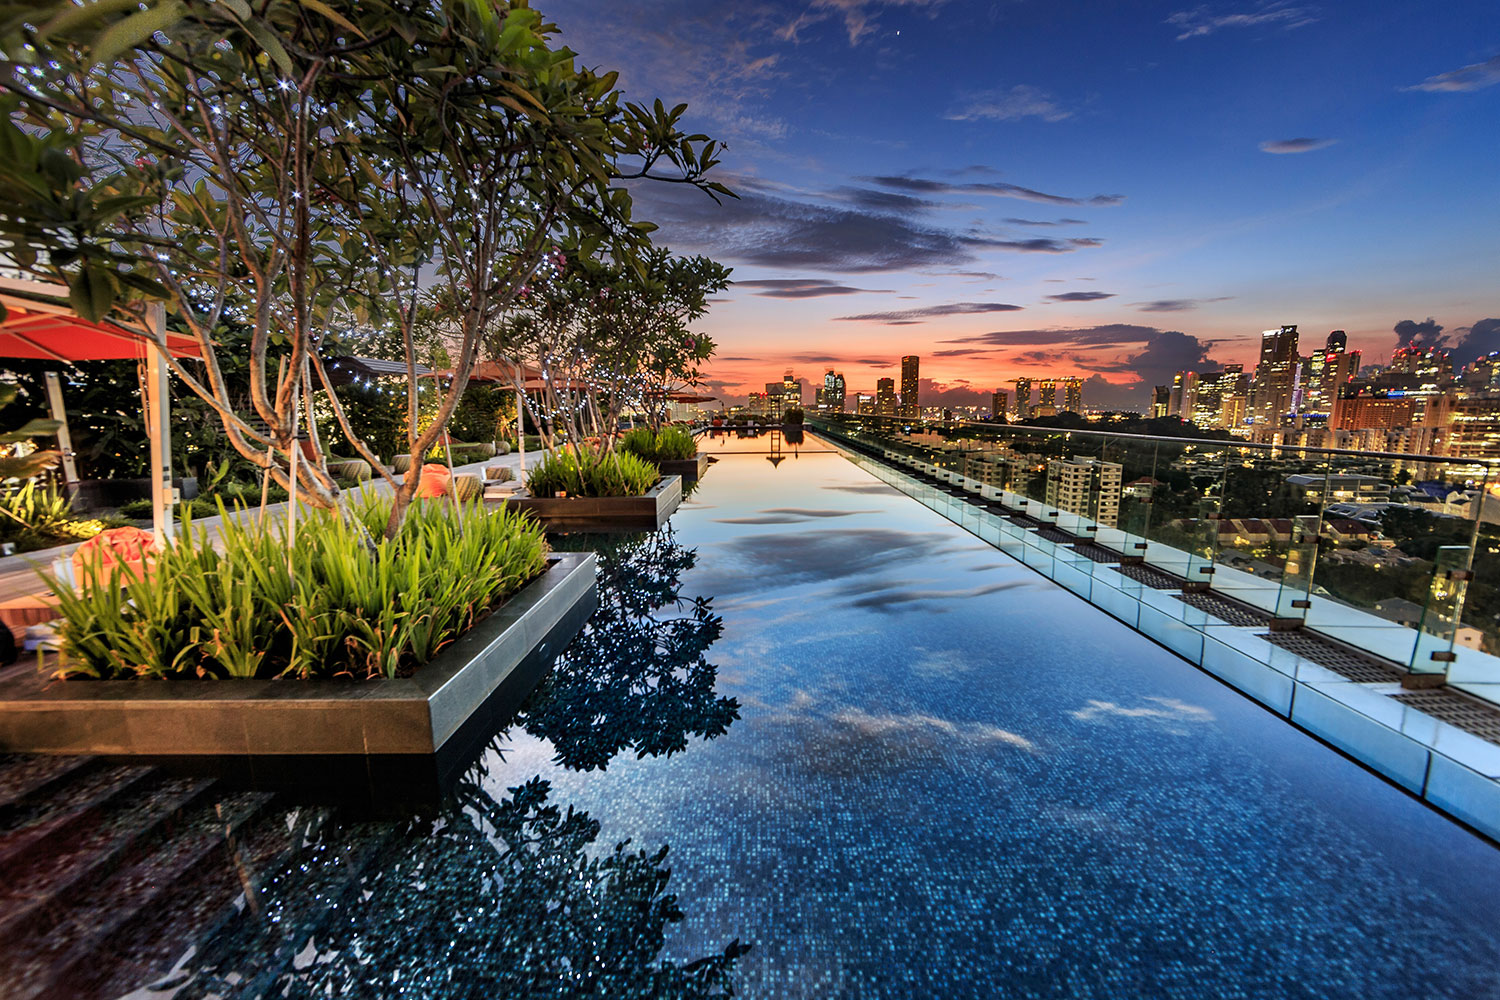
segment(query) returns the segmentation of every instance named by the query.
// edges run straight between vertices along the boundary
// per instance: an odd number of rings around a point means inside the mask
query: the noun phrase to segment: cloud
[[[1087,328],[1040,329],[997,331],[948,339],[942,343],[984,344],[996,347],[1025,346],[1036,344],[1063,344],[1080,347],[1098,347],[1129,343],[1145,343],[1163,333],[1158,328],[1138,325],[1114,323]]]
[[[1458,329],[1464,334],[1450,347],[1454,357],[1461,362],[1466,363],[1470,360],[1500,350],[1500,319],[1488,318],[1476,322],[1471,327]]]
[[[1115,297],[1115,293],[1108,293],[1097,291],[1076,291],[1045,296],[1049,300],[1059,302],[1092,302]]]
[[[989,302],[958,302],[907,310],[869,313],[856,315],[835,317],[836,321],[854,321],[877,322],[889,325],[906,325],[919,323],[928,318],[939,316],[981,314],[1023,310],[1022,306],[1005,303]]]
[[[1036,87],[1022,84],[1006,89],[982,91],[967,96],[961,106],[947,112],[944,117],[950,120],[967,121],[1014,121],[1032,117],[1049,122],[1059,122],[1071,117],[1073,112],[1063,107],[1048,93]]]
[[[1045,220],[1032,220],[1020,218],[1005,218],[1005,222],[1012,225],[1031,227],[1050,227],[1087,224],[1085,220],[1070,218],[1064,218],[1053,221]]]
[[[1096,239],[1046,240],[1004,240],[979,231],[949,228],[851,204],[795,200],[752,178],[723,178],[741,197],[718,204],[684,185],[637,185],[634,189],[638,217],[659,224],[661,242],[678,250],[707,253],[720,260],[775,268],[820,270],[848,274],[960,266],[974,262],[981,251],[1065,253],[1100,245]]]
[[[784,138],[790,130],[785,120],[765,110],[772,88],[784,73],[772,32],[777,17],[760,5],[734,3],[729,0],[662,0],[658,4],[611,4],[609,17],[600,16],[597,0],[550,0],[545,13],[561,27],[563,41],[575,51],[587,53],[590,64],[621,71],[621,87],[634,101],[659,97],[669,106],[686,101],[693,122],[712,124],[708,130],[718,138],[762,142]]]
[[[1196,336],[1177,331],[1160,331],[1146,341],[1143,350],[1120,361],[1111,363],[1093,363],[1086,366],[1089,370],[1100,372],[1125,373],[1133,375],[1146,387],[1167,383],[1178,370],[1197,370],[1216,365],[1209,357],[1210,344],[1200,341]]]
[[[1252,11],[1227,11],[1218,4],[1204,4],[1192,9],[1173,13],[1165,21],[1179,30],[1177,41],[1206,36],[1227,28],[1249,28],[1272,25],[1289,30],[1314,23],[1317,19],[1310,8],[1296,6],[1284,0],[1274,0],[1262,4]]]
[[[1430,317],[1426,321],[1402,320],[1395,324],[1394,331],[1398,340],[1397,346],[1402,348],[1415,346],[1428,347],[1440,347],[1444,345],[1446,338],[1442,336],[1443,326]]]
[[[1176,312],[1194,310],[1201,304],[1228,301],[1234,296],[1219,296],[1206,298],[1162,299],[1133,304],[1142,312]]]
[[[812,0],[808,8],[791,21],[779,28],[774,34],[783,41],[800,42],[800,34],[806,28],[833,17],[841,18],[850,46],[856,46],[866,37],[875,31],[874,12],[881,8],[893,7],[914,8],[937,8],[946,0]]]
[[[896,190],[929,194],[952,194],[1002,197],[1053,205],[1087,205],[1110,206],[1117,205],[1125,201],[1125,195],[1116,194],[1076,197],[1057,195],[1005,182],[994,181],[953,184],[949,182],[905,175],[878,175],[858,178],[864,182]]]
[[[1260,143],[1259,148],[1264,152],[1274,154],[1295,154],[1311,152],[1327,148],[1336,143],[1337,139],[1327,138],[1302,137],[1282,140],[1268,140]]]
[[[801,278],[797,279],[758,279],[735,281],[733,287],[755,289],[754,294],[759,296],[788,299],[796,299],[866,293],[875,294],[891,294],[893,289],[867,289],[844,285],[823,279]]]
[[[928,378],[919,378],[919,397],[923,406],[937,406],[952,407],[975,406],[988,408],[992,401],[991,389],[986,388],[977,388],[962,380],[958,380],[952,383],[940,383]]]
[[[1472,64],[1427,78],[1423,82],[1403,89],[1409,91],[1419,91],[1441,93],[1469,92],[1485,88],[1500,82],[1500,55],[1486,61]]]

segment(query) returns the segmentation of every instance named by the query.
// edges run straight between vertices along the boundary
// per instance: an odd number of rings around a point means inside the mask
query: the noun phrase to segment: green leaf
[[[294,72],[294,66],[288,53],[274,33],[259,21],[251,21],[246,24],[246,29],[269,57],[276,63],[277,67],[284,75],[291,76]]]
[[[158,6],[126,17],[100,32],[95,38],[92,45],[92,57],[99,63],[114,62],[121,54],[142,44],[156,32],[165,30],[180,20],[184,15],[186,8],[182,0],[164,0]]]

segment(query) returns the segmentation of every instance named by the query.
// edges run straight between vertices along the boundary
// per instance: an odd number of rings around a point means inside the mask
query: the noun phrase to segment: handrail
[[[1014,424],[1002,424],[979,421],[958,420],[943,423],[944,428],[958,425],[991,431],[1021,432],[1030,434],[1073,435],[1117,439],[1128,439],[1199,446],[1225,446],[1271,452],[1311,453],[1334,456],[1347,456],[1365,459],[1387,459],[1415,462],[1478,466],[1493,471],[1500,470],[1500,460],[1480,458],[1328,448],[1310,446],[1248,442],[1233,438],[1183,438],[1170,436],[1069,428],[1053,428]],[[844,415],[835,418],[827,414],[809,415],[807,419],[811,422],[817,421],[846,423],[858,420],[872,419],[899,423],[910,423],[900,418],[873,416]]]

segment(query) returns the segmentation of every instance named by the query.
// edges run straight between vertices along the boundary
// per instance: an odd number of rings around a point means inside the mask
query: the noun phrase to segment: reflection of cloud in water
[[[1033,752],[1037,749],[1031,741],[1020,735],[994,726],[980,723],[959,723],[923,713],[893,714],[871,714],[858,709],[849,709],[833,715],[830,720],[841,725],[851,727],[872,738],[884,739],[914,735],[938,735],[971,742],[999,742]]]
[[[1113,718],[1140,718],[1171,722],[1209,723],[1216,720],[1211,710],[1172,698],[1148,697],[1143,700],[1154,704],[1150,706],[1127,707],[1108,701],[1089,699],[1084,708],[1069,713],[1076,721],[1103,721]]]
[[[753,516],[715,519],[718,523],[755,525],[760,524],[787,524],[804,523],[810,520],[821,518],[832,518],[863,514],[878,514],[883,512],[875,510],[842,510],[799,508],[768,508]]]
[[[751,591],[763,593],[768,579],[784,586],[854,577],[869,578],[876,574],[900,569],[902,565],[954,552],[966,551],[973,547],[942,532],[914,532],[877,528],[851,528],[772,533],[742,537],[704,547],[703,558],[692,582],[706,593],[724,596]]]
[[[978,597],[1007,590],[1036,588],[1036,584],[1028,580],[999,582],[965,590],[878,590],[850,602],[847,606],[873,609],[878,611],[895,610],[893,606],[936,601],[954,601]],[[929,608],[924,610],[950,610],[946,608]]]
[[[880,483],[850,485],[844,484],[823,486],[824,489],[853,493],[898,496],[905,496],[901,492],[893,487]]]
[[[912,652],[917,654],[910,667],[912,673],[924,677],[951,677],[972,671],[973,665],[965,654],[958,649],[938,650],[929,650],[922,647],[915,647]]]

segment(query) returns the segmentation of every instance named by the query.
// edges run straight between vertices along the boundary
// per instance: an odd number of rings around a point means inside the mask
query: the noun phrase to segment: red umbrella
[[[138,359],[146,357],[148,344],[143,334],[130,332],[114,325],[89,321],[75,315],[66,304],[14,294],[11,290],[20,282],[4,281],[0,286],[0,298],[6,315],[0,321],[0,357],[71,362],[89,360]],[[167,341],[172,355],[197,357],[200,353],[196,340],[190,335],[168,332]]]
[[[0,302],[5,316],[0,321],[0,358],[18,358],[72,363],[76,361],[135,359],[146,361],[146,424],[151,446],[153,521],[159,541],[170,536],[172,524],[166,508],[171,487],[170,458],[170,435],[166,407],[167,368],[164,356],[144,334],[78,317],[67,303],[67,288],[56,284],[0,278]],[[164,334],[172,356],[200,356],[198,345],[191,336],[164,331],[164,309],[154,305],[148,312],[148,324]],[[49,394],[55,418],[64,424],[60,437],[69,479],[73,478],[70,449],[57,379],[49,375]]]

